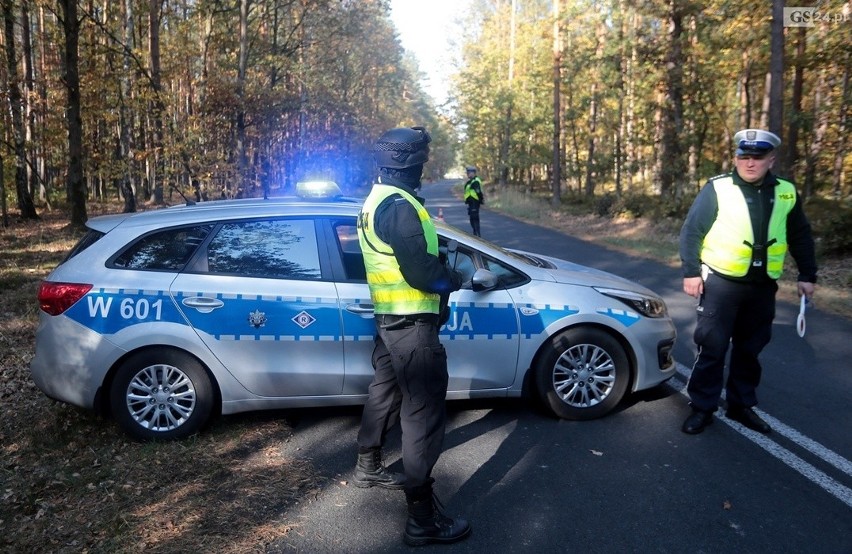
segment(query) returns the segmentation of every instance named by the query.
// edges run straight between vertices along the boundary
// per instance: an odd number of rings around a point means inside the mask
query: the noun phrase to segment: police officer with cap
[[[686,218],[680,234],[680,254],[682,262],[684,292],[698,299],[697,320],[694,337],[698,352],[687,388],[692,412],[682,426],[682,432],[697,435],[711,424],[724,386],[727,400],[726,416],[757,432],[768,434],[772,428],[752,409],[757,403],[756,391],[763,371],[757,357],[770,340],[775,310],[775,298],[787,251],[792,254],[798,269],[798,294],[812,297],[817,279],[817,268],[811,228],[793,183],[770,173],[781,138],[773,133],[758,129],[745,129],[735,134],[734,171],[710,179],[697,196]],[[724,365],[730,344],[729,377],[724,382]]]
[[[477,175],[477,168],[469,165],[466,169],[468,179],[464,185],[464,202],[466,203],[470,222],[474,235],[481,236],[480,227],[480,207],[484,202],[484,195],[482,189],[482,181]]]
[[[448,313],[446,305],[450,293],[462,287],[462,273],[448,267],[439,255],[438,236],[421,197],[417,196],[424,164],[428,160],[430,136],[423,127],[390,129],[380,137],[373,148],[380,176],[365,201],[358,220],[359,241],[362,249],[377,331],[372,359],[375,375],[370,387],[358,435],[358,459],[353,481],[356,486],[404,489],[409,513],[402,539],[411,546],[460,541],[470,534],[470,525],[464,519],[447,517],[440,511],[433,494],[431,472],[441,453],[445,429],[448,377],[446,352],[437,334]],[[381,451],[387,432],[401,419],[404,476],[389,471],[382,463]]]

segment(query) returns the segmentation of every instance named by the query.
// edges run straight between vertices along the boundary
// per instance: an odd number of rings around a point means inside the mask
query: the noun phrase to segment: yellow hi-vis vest
[[[742,192],[730,176],[712,181],[717,197],[718,212],[716,220],[704,239],[700,259],[712,269],[724,275],[739,277],[745,276],[753,262],[754,231],[752,227],[748,207]],[[783,271],[784,259],[787,251],[786,220],[795,203],[796,195],[795,188],[792,183],[779,179],[774,189],[774,201],[768,227],[766,250],[766,271],[769,277],[777,280]]]
[[[482,201],[476,189],[473,187],[473,183],[477,182],[481,189],[482,182],[480,178],[477,176],[470,180],[465,183],[464,192],[464,199],[465,203],[470,197],[477,201]]]
[[[412,195],[396,187],[375,183],[361,210],[358,220],[358,236],[364,260],[368,284],[375,314],[385,314],[404,315],[424,313],[438,314],[440,309],[440,294],[426,292],[412,287],[405,281],[391,247],[379,238],[375,231],[374,213],[377,208],[385,199],[394,194],[399,194],[415,207],[423,229],[427,244],[427,252],[438,257],[438,238],[435,228],[427,211]]]

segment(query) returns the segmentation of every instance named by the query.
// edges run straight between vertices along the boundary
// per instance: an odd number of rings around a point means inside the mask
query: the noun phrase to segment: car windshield
[[[537,267],[550,267],[543,260],[508,249],[477,236],[471,234],[459,228],[440,221],[434,220],[435,227],[439,232],[452,230],[453,232],[465,234],[465,240],[475,247],[495,250],[506,256],[526,265],[533,265]]]

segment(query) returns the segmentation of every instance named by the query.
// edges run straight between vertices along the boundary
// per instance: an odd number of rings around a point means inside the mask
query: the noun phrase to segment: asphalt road
[[[543,552],[852,553],[852,321],[819,312],[819,290],[804,340],[794,331],[798,307],[779,302],[771,345],[763,352],[764,379],[759,390],[760,410],[775,428],[767,438],[720,417],[702,435],[686,436],[679,429],[689,410],[684,390],[693,356],[694,301],[681,291],[680,270],[587,243],[545,228],[525,224],[487,210],[482,213],[482,236],[496,243],[569,259],[635,280],[664,295],[679,332],[675,353],[680,373],[666,384],[626,399],[615,413],[597,421],[563,422],[520,400],[452,402],[443,453],[435,469],[436,491],[448,514],[466,516],[473,528],[472,536],[460,544],[430,547],[445,552]],[[288,411],[294,435],[285,447],[290,455],[309,458],[326,479],[321,490],[284,515],[293,529],[270,546],[269,552],[395,552],[411,550],[400,541],[406,513],[403,492],[356,488],[350,484],[361,408]],[[446,182],[423,187],[431,213],[441,207],[448,223],[469,230],[465,209]],[[391,435],[385,458],[399,471],[399,436]]]

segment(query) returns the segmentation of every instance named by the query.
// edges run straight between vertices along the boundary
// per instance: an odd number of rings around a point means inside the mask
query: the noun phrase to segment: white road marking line
[[[778,459],[847,505],[852,509],[852,490],[834,479],[812,465],[763,435],[749,429],[727,418],[717,418],[722,420],[737,431],[751,440]]]
[[[852,507],[852,489],[840,483],[820,470],[770,439],[766,436],[751,430],[725,417],[715,418],[721,421],[756,444],[818,486],[850,507]],[[847,475],[852,476],[852,463],[829,449],[810,439],[762,411],[758,412],[773,428],[773,432],[777,431],[804,449],[839,469]],[[677,373],[688,380],[691,373],[691,369],[677,362]],[[688,397],[686,388],[682,387],[678,392]]]
[[[848,475],[852,477],[852,462],[813,440],[803,435],[794,429],[788,426],[772,416],[759,409],[755,408],[755,411],[772,427],[773,432],[777,432],[822,459],[826,462]]]

